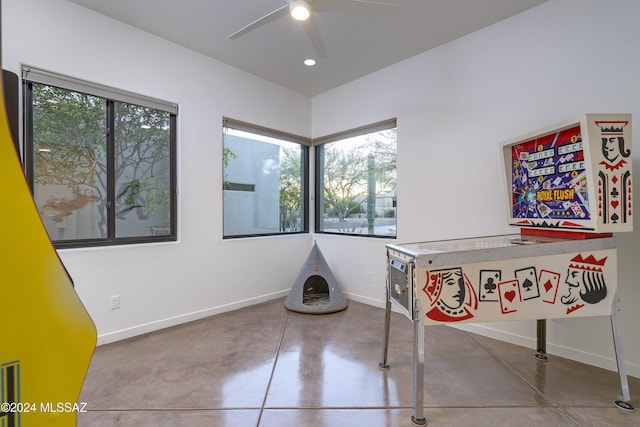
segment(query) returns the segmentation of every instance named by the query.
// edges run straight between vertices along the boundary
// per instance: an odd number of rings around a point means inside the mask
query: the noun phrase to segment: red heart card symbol
[[[611,205],[614,209],[618,207],[619,203],[619,201],[614,201],[616,200],[612,201],[611,200]]]
[[[513,302],[514,298],[515,300],[516,292],[512,290],[510,291],[505,292],[505,297],[509,302]]]

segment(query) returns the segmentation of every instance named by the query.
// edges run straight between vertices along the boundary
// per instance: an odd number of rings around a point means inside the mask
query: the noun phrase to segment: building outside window
[[[33,69],[25,69],[23,73],[25,101],[25,164],[36,205],[50,237],[57,247],[71,247],[176,240],[176,126],[177,106]]]
[[[224,238],[228,238],[308,232],[307,181],[309,139],[225,118],[223,125],[223,175],[224,211],[223,220]]]
[[[396,181],[396,120],[395,119],[314,140],[316,151],[316,232],[381,237],[396,237],[397,213]]]

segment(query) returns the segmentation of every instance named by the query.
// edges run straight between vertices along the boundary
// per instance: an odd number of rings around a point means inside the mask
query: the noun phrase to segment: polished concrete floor
[[[175,427],[179,426],[288,427],[367,427],[412,426],[412,323],[399,313],[392,314],[389,370],[378,369],[382,351],[384,310],[351,301],[343,312],[321,315],[307,315],[287,311],[281,299],[96,348],[80,398],[90,411],[78,415],[78,426]],[[431,427],[482,426],[640,426],[640,411],[626,412],[612,405],[621,392],[617,374],[550,355],[547,362],[536,361],[533,350],[493,340],[446,326],[425,327],[426,354],[425,358],[424,413]],[[640,408],[640,379],[630,377],[631,403]]]

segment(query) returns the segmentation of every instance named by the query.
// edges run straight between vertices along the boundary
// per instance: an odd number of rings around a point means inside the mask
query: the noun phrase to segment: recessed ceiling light
[[[314,59],[308,58],[310,59],[305,59],[304,62],[305,65],[310,67],[315,65],[316,64],[316,60]]]

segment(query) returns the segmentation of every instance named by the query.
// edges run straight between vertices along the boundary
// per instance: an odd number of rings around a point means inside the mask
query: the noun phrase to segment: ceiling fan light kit
[[[289,15],[295,19],[302,22],[302,27],[306,33],[313,47],[318,58],[323,58],[326,53],[318,27],[314,18],[314,14],[318,12],[392,14],[396,13],[399,8],[397,4],[383,2],[372,0],[288,0],[288,4],[282,6],[257,19],[244,27],[228,36],[229,39],[235,39],[263,26],[287,15]]]
[[[295,0],[290,2],[290,13],[293,18],[299,21],[303,21],[309,18],[310,14],[310,10],[309,5],[305,0]]]

